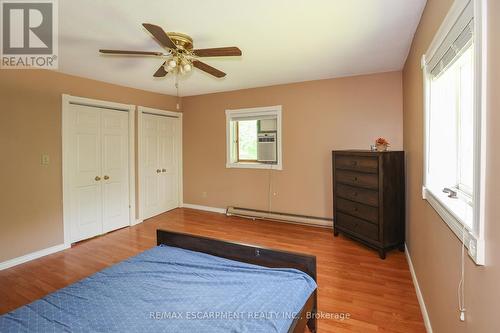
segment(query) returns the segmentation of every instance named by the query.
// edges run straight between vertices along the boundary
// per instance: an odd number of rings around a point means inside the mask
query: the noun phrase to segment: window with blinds
[[[451,188],[459,191],[466,196],[466,201],[471,202],[473,194],[473,145],[474,111],[473,94],[474,66],[472,46],[471,44],[454,61],[446,70],[440,72],[439,76],[430,79],[430,107],[428,128],[429,132],[428,162],[428,185],[437,191],[446,188]],[[472,222],[467,219],[466,223],[470,228]]]
[[[481,76],[479,63],[481,46],[477,44],[480,40],[476,30],[478,26],[475,16],[475,0],[457,0],[443,23],[428,52],[423,58],[423,67],[425,83],[425,165],[423,195],[460,238],[464,238],[474,260],[479,259],[477,249],[482,238],[479,223],[479,194],[480,190],[481,130]]]

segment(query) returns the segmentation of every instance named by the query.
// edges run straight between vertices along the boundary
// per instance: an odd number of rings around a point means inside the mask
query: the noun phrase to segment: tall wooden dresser
[[[333,175],[333,201],[334,223],[334,235],[338,236],[339,232],[368,246],[378,250],[380,258],[385,259],[386,251],[397,247],[404,252],[405,226],[405,189],[404,166],[404,151],[397,151],[377,152],[357,150],[332,151]]]

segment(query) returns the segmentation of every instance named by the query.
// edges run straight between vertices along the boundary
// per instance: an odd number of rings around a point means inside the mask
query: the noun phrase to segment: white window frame
[[[485,195],[486,137],[485,115],[486,97],[486,54],[486,8],[484,0],[455,0],[426,53],[422,57],[422,63],[424,90],[424,152],[422,197],[430,204],[459,239],[463,239],[469,255],[477,265],[485,265],[485,230],[484,199]],[[433,192],[427,186],[428,158],[429,154],[428,147],[430,100],[430,77],[427,66],[427,59],[431,59],[467,5],[472,1],[474,8],[474,118],[474,165],[473,170],[474,192],[472,229],[467,228],[459,217],[450,208],[454,204],[449,200],[457,200],[448,198],[446,194]]]
[[[226,116],[226,168],[264,169],[283,170],[282,137],[282,106],[280,105],[273,106],[238,109],[229,109],[225,110]],[[250,117],[269,116],[273,116],[276,115],[277,121],[277,164],[271,164],[255,162],[247,162],[232,160],[232,151],[237,143],[231,135],[231,120],[235,117]]]

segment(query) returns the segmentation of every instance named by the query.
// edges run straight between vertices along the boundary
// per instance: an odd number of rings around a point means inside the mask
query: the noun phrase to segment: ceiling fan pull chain
[[[179,88],[178,79],[179,73],[176,73],[175,80],[176,95],[177,97],[176,109],[178,110],[180,109],[180,105],[179,100],[180,100],[179,95]]]

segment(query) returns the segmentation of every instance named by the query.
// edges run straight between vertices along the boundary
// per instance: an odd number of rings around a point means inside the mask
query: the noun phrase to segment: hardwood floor
[[[311,254],[317,256],[318,285],[318,312],[330,317],[335,313],[349,314],[349,319],[318,319],[318,332],[426,332],[404,253],[394,251],[388,252],[386,260],[380,260],[377,253],[341,236],[334,238],[331,230],[269,221],[256,221],[187,209],[175,209],[133,227],[129,227],[77,244],[70,249],[29,262],[0,272],[0,314],[5,313],[127,258],[156,245],[156,229],[160,228],[234,241]]]

